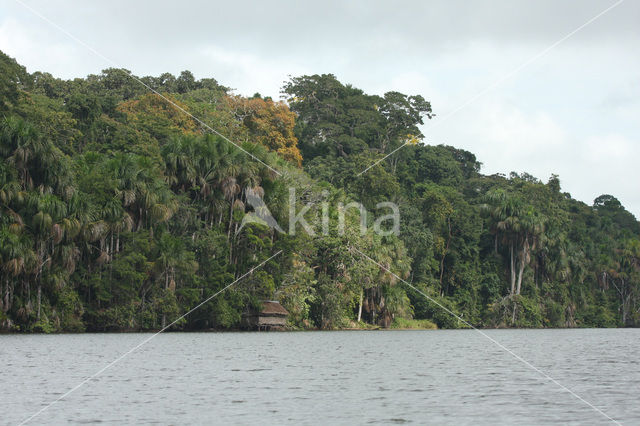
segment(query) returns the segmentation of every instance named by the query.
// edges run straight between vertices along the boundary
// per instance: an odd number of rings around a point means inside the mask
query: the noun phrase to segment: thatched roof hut
[[[253,309],[244,313],[242,317],[242,322],[245,328],[261,330],[280,330],[285,328],[289,312],[277,301],[262,301],[262,309],[259,311]]]

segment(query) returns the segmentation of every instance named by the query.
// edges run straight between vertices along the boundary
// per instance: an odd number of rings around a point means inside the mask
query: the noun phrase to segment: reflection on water
[[[472,330],[446,331],[371,331],[274,333],[166,333],[159,336],[36,418],[34,424],[86,423],[101,422],[117,424],[159,423],[164,424],[250,423],[331,424],[375,423],[484,424],[606,424],[603,416]],[[490,330],[485,332],[623,424],[640,424],[640,330],[619,329],[613,330]],[[145,334],[80,334],[76,335],[0,335],[0,414],[0,423],[17,424],[149,336]]]

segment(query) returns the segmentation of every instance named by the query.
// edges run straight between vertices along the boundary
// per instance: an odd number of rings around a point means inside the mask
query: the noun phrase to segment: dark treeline
[[[398,276],[478,327],[610,327],[640,325],[640,224],[612,195],[600,195],[590,207],[563,192],[556,174],[545,183],[527,174],[481,175],[480,163],[473,154],[450,146],[425,146],[418,126],[435,115],[425,98],[389,92],[380,97],[367,94],[328,75],[294,77],[282,87],[286,103],[255,95],[249,98],[234,95],[214,79],[196,80],[189,71],[140,79],[172,101],[174,106],[120,70],[110,68],[97,75],[66,81],[41,72],[31,73],[0,51],[0,330],[49,332],[64,331],[148,330],[161,328],[280,250],[280,255],[175,325],[175,329],[237,328],[243,311],[267,299],[278,299],[289,311],[292,328],[331,328],[375,325],[399,327],[433,323],[444,328],[461,326],[458,320],[398,280]],[[288,230],[291,188],[295,188],[295,213],[311,202],[306,218],[313,225],[322,205],[329,205],[329,234],[283,233],[255,221],[240,226],[253,208],[247,196],[259,195],[284,230]],[[378,202],[391,201],[401,207],[400,235],[377,236],[371,225],[361,234],[358,210],[347,210],[345,232],[340,232],[338,204],[359,201],[374,213]],[[242,150],[213,134],[174,105],[188,111],[240,145]],[[359,176],[361,171],[404,143],[405,147]],[[373,264],[350,248],[361,250],[393,273]]]

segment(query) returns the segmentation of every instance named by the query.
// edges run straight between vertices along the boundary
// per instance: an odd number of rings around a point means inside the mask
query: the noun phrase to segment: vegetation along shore
[[[171,326],[171,330],[239,329],[248,311],[260,313],[265,301],[280,302],[290,329],[389,328],[456,328],[466,326],[442,306],[476,327],[619,327],[640,325],[640,224],[613,195],[600,195],[590,206],[562,191],[560,178],[554,174],[542,181],[528,174],[484,175],[474,154],[454,147],[422,143],[421,124],[438,117],[425,97],[392,92],[372,96],[327,74],[293,77],[282,86],[283,102],[259,95],[241,97],[211,78],[197,79],[189,72],[140,78],[144,85],[121,70],[109,69],[85,78],[64,81],[44,72],[30,72],[0,51],[0,330],[16,332],[69,332],[161,329],[203,301],[210,300]],[[380,203],[391,202],[399,207],[399,233],[378,233],[369,225],[363,233],[360,210],[340,208],[356,201],[373,213]],[[324,213],[323,232],[290,232],[286,225],[292,209],[310,222]],[[246,219],[258,210],[252,198],[263,202],[275,222]]]

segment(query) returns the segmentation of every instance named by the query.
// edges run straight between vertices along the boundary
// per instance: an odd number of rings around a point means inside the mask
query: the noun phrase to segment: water
[[[35,418],[32,424],[90,423],[99,422],[114,424],[370,424],[411,423],[426,424],[603,424],[612,423],[602,415],[473,330],[444,331],[369,331],[273,333],[168,333],[160,335]],[[612,330],[487,330],[487,334],[623,424],[640,424],[640,330],[620,329]],[[151,334],[80,334],[76,335],[0,335],[0,424],[17,424],[66,392]]]

